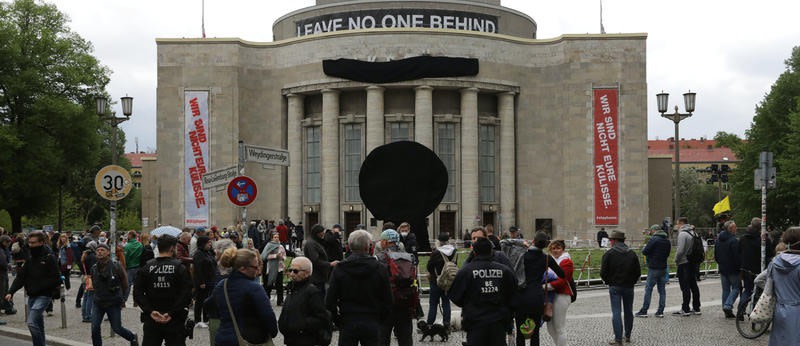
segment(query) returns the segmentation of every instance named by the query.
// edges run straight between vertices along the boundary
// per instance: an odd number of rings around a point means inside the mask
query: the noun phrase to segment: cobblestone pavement
[[[670,345],[693,346],[719,345],[732,346],[768,345],[768,334],[754,340],[743,339],[738,333],[733,320],[726,320],[723,315],[720,301],[721,289],[718,277],[712,276],[699,282],[703,314],[699,316],[677,317],[670,314],[679,309],[681,296],[677,281],[673,279],[667,287],[667,305],[665,318],[656,318],[652,315],[657,304],[658,294],[654,291],[649,318],[635,318],[631,345]],[[605,345],[613,336],[610,318],[610,310],[607,290],[603,289],[580,290],[578,300],[568,309],[567,332],[570,345]],[[48,345],[85,345],[91,343],[90,323],[81,323],[80,311],[75,306],[75,292],[80,279],[72,277],[73,289],[67,293],[65,309],[67,313],[67,329],[61,329],[60,302],[56,302],[53,316],[45,318]],[[23,294],[19,292],[14,296],[19,313],[12,316],[0,315],[9,324],[0,327],[0,334],[30,338],[24,321]],[[142,330],[138,308],[132,308],[132,297],[122,314],[123,325],[141,336]],[[415,345],[437,345],[458,346],[466,339],[463,332],[454,332],[447,343],[425,341],[415,341]],[[109,337],[109,324],[103,323],[104,345],[127,346],[128,342],[119,336]],[[194,340],[187,340],[187,345],[209,345],[208,329],[196,329]],[[634,312],[641,306],[643,294],[643,284],[635,289]],[[542,345],[554,345],[545,328],[542,332]],[[423,297],[423,308],[427,314],[427,297]],[[283,345],[280,334],[275,341],[276,345]],[[276,314],[280,314],[280,307],[276,307]],[[338,336],[334,333],[334,346]],[[415,340],[419,340],[420,336],[414,335]]]

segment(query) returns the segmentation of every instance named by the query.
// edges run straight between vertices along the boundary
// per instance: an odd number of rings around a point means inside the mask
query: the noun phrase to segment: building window
[[[437,126],[437,143],[436,147],[437,153],[447,169],[448,175],[448,184],[446,192],[443,199],[443,202],[456,202],[455,190],[456,172],[456,131],[454,123],[439,123]]]
[[[480,201],[483,203],[496,203],[496,126],[492,125],[481,125],[479,136],[479,169]]]
[[[410,123],[406,122],[391,122],[390,125],[390,143],[400,141],[406,141],[411,140],[410,135]]]
[[[306,174],[305,184],[306,188],[306,202],[310,204],[316,204],[320,203],[321,171],[321,160],[320,141],[321,135],[320,127],[306,127],[306,163],[305,161]]]
[[[345,202],[360,202],[359,185],[359,174],[362,161],[362,124],[348,124],[344,125],[344,180]]]

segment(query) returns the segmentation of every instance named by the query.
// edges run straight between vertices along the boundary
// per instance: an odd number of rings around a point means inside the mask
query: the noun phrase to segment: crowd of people
[[[376,239],[360,225],[350,233],[338,224],[330,228],[315,224],[307,233],[287,220],[274,223],[264,220],[237,227],[185,229],[176,235],[151,236],[131,230],[112,244],[99,226],[92,226],[84,235],[35,231],[25,235],[0,235],[0,306],[7,316],[17,313],[11,297],[24,287],[28,296],[28,326],[34,346],[45,345],[44,315],[49,313],[62,288],[71,289],[68,278],[75,270],[82,275],[74,306],[80,309],[83,322],[90,323],[93,345],[102,345],[100,326],[105,317],[115,333],[136,346],[140,336],[123,326],[120,314],[132,295],[132,307],[141,310],[142,345],[184,345],[195,328],[207,329],[212,345],[270,344],[280,332],[286,345],[329,345],[334,331],[338,331],[338,345],[389,345],[394,336],[400,346],[413,345],[414,319],[419,332],[446,338],[451,330],[460,329],[466,333],[466,345],[538,345],[544,324],[555,345],[566,345],[567,310],[578,294],[573,278],[574,266],[563,240],[550,240],[546,233],[537,231],[532,240],[524,240],[515,226],[497,238],[491,225],[469,229],[470,250],[461,258],[448,233],[440,233],[424,270],[430,287],[427,312],[422,310],[417,270],[419,264],[416,240],[408,223],[386,223]],[[722,289],[722,310],[727,318],[740,318],[761,274],[777,303],[770,345],[797,344],[800,340],[797,332],[800,270],[800,228],[794,227],[783,232],[776,256],[771,242],[767,244],[768,269],[762,273],[760,259],[760,219],[755,218],[742,235],[733,221],[724,222],[715,242],[714,258],[718,264]],[[652,225],[641,253],[646,260],[647,276],[641,308],[633,313],[634,286],[640,281],[641,268],[636,250],[627,247],[625,233],[614,229],[603,236],[608,247],[602,258],[601,278],[608,286],[613,336],[608,344],[621,345],[631,341],[634,317],[647,318],[653,287],[660,293],[655,317],[664,317],[666,301],[665,286],[669,279],[668,263],[673,246],[662,226]],[[686,218],[678,218],[674,262],[682,295],[681,309],[672,314],[682,316],[701,315],[696,233]],[[274,291],[281,314],[276,314],[270,299]],[[451,303],[462,309],[460,315],[452,315]],[[13,284],[8,281],[9,271],[15,273]]]

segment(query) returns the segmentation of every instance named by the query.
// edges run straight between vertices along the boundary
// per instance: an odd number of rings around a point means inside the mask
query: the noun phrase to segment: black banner
[[[336,13],[303,19],[295,22],[296,26],[296,36],[302,36],[337,31],[361,29],[386,28],[421,28],[450,29],[493,33],[497,33],[497,17],[478,13],[458,11],[422,9],[380,9],[378,10],[366,10]]]

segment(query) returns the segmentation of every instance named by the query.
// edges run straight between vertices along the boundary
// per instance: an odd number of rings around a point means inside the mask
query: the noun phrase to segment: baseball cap
[[[399,241],[400,237],[398,233],[393,229],[387,229],[382,232],[380,238],[382,240],[387,240],[387,241],[395,243]]]

